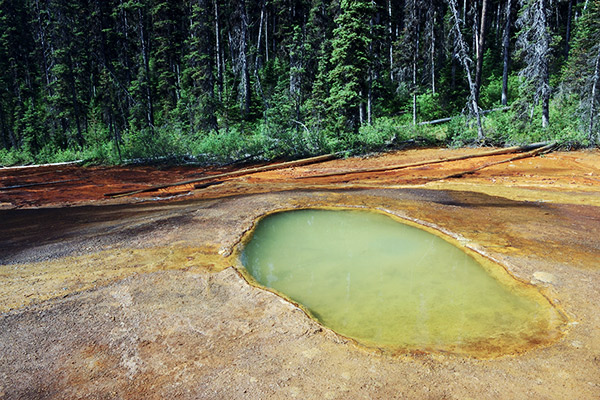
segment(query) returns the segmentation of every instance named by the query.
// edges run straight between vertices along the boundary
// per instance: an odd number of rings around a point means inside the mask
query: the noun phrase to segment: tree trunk
[[[265,62],[268,63],[269,61],[269,34],[268,36],[269,30],[268,20],[269,18],[268,13],[267,11],[265,18]]]
[[[457,56],[454,45],[453,47],[452,45],[452,49],[451,70],[451,80],[450,85],[453,90],[456,88],[456,70],[457,66],[456,65],[456,60]]]
[[[47,58],[46,51],[47,45],[45,37],[45,31],[42,23],[41,14],[42,12],[39,4],[39,0],[36,0],[35,5],[36,5],[37,21],[38,35],[40,42],[41,47],[41,51],[46,87],[50,96],[52,96],[51,88],[50,75],[50,69],[49,64]]]
[[[543,80],[543,84],[544,88],[542,90],[542,127],[546,129],[549,125],[549,103],[550,99],[549,76],[549,69],[547,63],[542,66],[543,73],[542,74]]]
[[[393,83],[394,79],[393,68],[394,64],[393,57],[393,48],[392,25],[392,11],[391,0],[388,0],[388,23],[389,45],[389,61],[390,75],[390,79]]]
[[[435,34],[436,18],[437,14],[434,10],[433,16],[433,20],[431,24],[430,23],[431,29],[431,33],[430,31],[431,36],[430,57],[430,66],[431,80],[432,94],[435,95],[436,93],[436,86],[435,63],[435,49],[436,41]]]
[[[471,95],[471,108],[476,117],[478,130],[478,140],[483,140],[484,138],[480,112],[476,95],[475,85],[472,79],[469,64],[469,59],[467,54],[466,47],[460,28],[460,20],[457,9],[456,0],[450,0],[449,2],[454,21],[453,26],[455,32],[458,50],[458,56],[464,68],[466,73]]]
[[[418,21],[416,27],[415,40],[415,44],[413,56],[412,71],[413,100],[413,125],[416,125],[417,121],[417,66],[418,58],[420,43],[419,38],[420,26]],[[417,8],[416,0],[413,0],[414,13],[416,14],[417,21],[419,20]]]
[[[478,102],[480,92],[482,76],[482,72],[484,52],[485,40],[488,15],[487,9],[488,7],[488,0],[483,0],[481,15],[480,25],[478,37],[477,56],[475,80],[475,91],[476,99]]]
[[[372,71],[370,71],[369,76],[369,85],[368,89],[367,106],[367,122],[369,125],[372,124],[372,98],[373,94],[372,85],[373,87],[372,80],[373,82],[372,75]]]
[[[314,164],[335,159],[342,153],[332,153],[334,154],[329,154],[291,161],[237,170],[235,171],[205,176],[198,178],[169,184],[165,184],[132,191],[113,193],[105,193],[104,196],[109,196],[114,198],[127,196],[141,193],[150,192],[170,187],[187,185],[205,182],[220,180],[223,178],[232,178],[263,172]]]
[[[511,22],[511,18],[512,0],[506,0],[506,20],[504,29],[502,47],[503,45],[503,65],[502,88],[502,95],[501,99],[503,107],[507,105],[508,97],[508,78],[509,60],[510,62],[509,53],[510,40]]]
[[[369,65],[368,71],[367,90],[367,102],[366,106],[367,122],[370,125],[372,122],[372,111],[373,79],[373,66]],[[369,42],[369,54],[370,60],[374,58],[373,46],[373,42],[371,39]],[[369,31],[371,38],[373,35],[373,27],[374,23],[373,16],[370,21],[370,31]]]
[[[131,69],[130,59],[126,51],[119,52],[119,58],[120,64],[124,66],[125,74],[125,82],[126,86],[122,86],[122,91],[126,94],[125,99],[125,107],[127,114],[132,106],[135,102],[133,98],[127,90],[126,88],[132,83],[131,73]],[[125,42],[129,43],[129,25],[126,11],[124,7],[123,0],[119,2],[120,10],[119,15],[121,24],[120,25],[120,32],[123,37]],[[108,68],[110,64],[107,63],[107,69],[113,74],[115,81],[118,81],[112,68]],[[128,118],[124,118],[124,127]]]
[[[204,110],[201,111],[203,123],[202,129],[206,129],[218,131],[218,123],[216,113],[219,93],[215,94],[215,86],[219,87],[215,77],[215,61],[218,69],[219,58],[214,59],[213,55],[218,55],[218,49],[215,48],[216,40],[212,41],[211,12],[212,4],[210,0],[196,0],[199,13],[193,16],[197,20],[197,24],[193,25],[195,29],[190,34],[195,35],[199,38],[197,51],[200,57],[195,57],[193,64],[195,68],[201,72],[201,76],[200,80],[202,93],[208,98],[202,102]],[[179,67],[177,63],[177,72],[176,76],[179,77]],[[193,85],[196,86],[196,81]],[[203,62],[202,57],[205,58]]]
[[[218,0],[214,0],[214,18],[215,40],[215,54],[217,69],[217,74],[218,96],[220,102],[224,101],[223,100],[224,88],[224,68],[223,51],[221,43],[220,22],[218,4]]]
[[[306,179],[328,177],[347,175],[383,172],[404,169],[449,162],[458,161],[469,159],[487,157],[499,155],[510,154],[534,151],[536,149],[544,149],[540,151],[547,151],[551,146],[554,146],[554,142],[539,142],[521,146],[517,146],[495,150],[487,151],[481,153],[458,156],[401,164],[389,165],[381,167],[376,167],[347,170],[326,173],[301,176],[295,179]]]
[[[138,10],[139,23],[140,41],[145,72],[145,87],[147,119],[148,125],[152,128],[154,128],[154,122],[153,103],[151,87],[149,57],[148,40],[145,28],[145,18],[141,6]]]
[[[17,149],[17,144],[13,134],[12,133],[11,127],[7,125],[6,118],[4,114],[4,110],[0,106],[0,128],[2,132],[2,136],[3,144],[5,149],[13,148]]]
[[[80,119],[80,111],[79,102],[77,98],[75,83],[75,77],[73,69],[73,62],[72,57],[69,57],[70,80],[71,97],[76,125],[77,133],[77,142],[82,149],[84,145],[84,138],[82,134],[81,124]]]
[[[440,178],[435,178],[432,180],[446,180],[446,179],[462,177],[463,175],[472,174],[485,168],[504,163],[511,162],[517,160],[526,158],[533,157],[540,154],[545,154],[552,151],[553,147],[557,144],[554,141],[542,147],[539,147],[533,150],[502,160],[488,163],[481,166],[449,175],[444,176]]]
[[[413,102],[413,125],[416,125],[417,121],[417,88],[416,83],[417,65],[416,54],[413,58],[412,78],[413,92],[412,98]]]
[[[549,61],[547,57],[542,59],[541,71],[542,85],[542,91],[541,95],[542,99],[542,127],[546,129],[549,125],[549,112],[550,90],[550,86]],[[541,23],[547,30],[549,25],[547,19],[548,2],[545,0],[541,0],[541,5],[540,14],[542,21]],[[544,35],[544,42],[542,45],[545,49],[549,49],[551,44],[549,35]]]
[[[589,138],[592,143],[594,143],[593,131],[594,125],[594,120],[596,116],[596,109],[595,107],[598,82],[600,79],[600,45],[598,53],[596,58],[595,65],[595,70],[594,75],[592,79],[592,83],[590,105],[590,118],[588,132]],[[600,137],[598,137],[596,143],[600,141]]]
[[[573,0],[569,0],[568,6],[567,23],[566,28],[565,47],[564,52],[565,60],[567,60],[569,55],[570,44],[571,30],[572,8],[573,4]]]
[[[548,92],[543,95],[542,104],[542,127],[546,129],[549,125],[549,104],[550,96],[549,92]]]
[[[496,17],[494,25],[495,36],[494,43],[498,43],[498,38],[501,28],[500,30],[500,25],[502,10],[502,5],[501,1],[499,2],[498,3],[496,13]]]
[[[241,15],[241,35],[240,58],[242,74],[242,100],[241,104],[242,116],[244,119],[248,118],[250,112],[251,98],[251,91],[248,56],[248,19],[245,0],[241,0],[239,4]]]
[[[118,129],[114,120],[113,114],[113,110],[109,110],[108,114],[109,124],[109,133],[113,132],[113,136],[119,159],[119,161],[123,161],[122,160],[120,145],[120,139],[118,131]]]
[[[478,3],[474,2],[471,9],[472,17],[472,30],[471,28],[472,36],[472,44],[473,54],[475,59],[479,53],[479,25],[480,27],[479,18],[479,14]],[[476,58],[475,61],[476,63]]]
[[[259,29],[258,33],[256,53],[255,57],[255,61],[254,76],[257,76],[259,64],[261,45],[261,40],[263,28],[264,16],[265,6],[266,0],[263,0],[261,6],[260,18]]]

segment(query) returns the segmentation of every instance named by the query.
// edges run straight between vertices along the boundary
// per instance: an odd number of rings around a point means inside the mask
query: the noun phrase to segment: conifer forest
[[[0,0],[0,165],[20,164],[84,159],[110,163],[155,158],[220,163],[252,156],[264,158],[297,157],[342,151],[355,154],[409,144],[420,145],[504,145],[554,140],[566,148],[599,146],[600,135],[600,0],[110,0]]]

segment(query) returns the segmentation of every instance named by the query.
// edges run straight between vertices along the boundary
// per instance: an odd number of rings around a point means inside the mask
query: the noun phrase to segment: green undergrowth
[[[207,132],[191,132],[176,124],[146,130],[123,132],[119,140],[114,140],[107,131],[95,130],[86,134],[84,147],[70,146],[65,149],[56,144],[48,143],[35,153],[25,148],[18,150],[0,149],[0,165],[5,166],[65,162],[79,160],[89,163],[114,165],[118,164],[155,162],[179,164],[191,162],[201,164],[224,164],[240,160],[258,161],[279,158],[293,159],[335,152],[341,152],[349,156],[409,147],[434,146],[464,147],[469,146],[510,146],[545,141],[556,141],[561,148],[568,149],[594,146],[589,137],[582,133],[580,121],[562,117],[570,104],[553,104],[550,117],[552,124],[546,129],[539,124],[525,121],[538,121],[539,108],[534,110],[534,118],[524,118],[518,105],[513,105],[510,109],[486,114],[483,119],[485,137],[483,141],[478,140],[475,120],[460,116],[454,118],[449,122],[438,124],[413,125],[409,113],[399,117],[382,117],[374,119],[371,124],[363,124],[356,133],[341,133],[313,126],[292,123],[288,124],[259,122]],[[428,117],[440,117],[432,110]],[[431,101],[431,96],[424,100]]]

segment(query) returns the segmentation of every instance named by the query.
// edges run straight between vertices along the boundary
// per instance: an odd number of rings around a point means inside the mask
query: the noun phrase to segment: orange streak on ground
[[[483,152],[489,149],[455,149],[434,148],[397,151],[370,157],[341,159],[310,165],[258,173],[230,179],[227,184],[214,186],[209,189],[195,191],[193,185],[176,186],[117,200],[106,198],[106,193],[140,189],[235,170],[231,168],[214,169],[186,166],[162,168],[147,166],[105,167],[51,166],[17,169],[0,169],[0,208],[54,206],[107,202],[127,203],[142,198],[166,197],[193,192],[194,196],[203,197],[205,191],[212,197],[223,195],[258,192],[281,189],[332,186],[343,184],[374,186],[433,184],[442,177],[477,167],[486,163],[508,159],[514,155],[498,155],[374,173],[358,173],[338,176],[299,180],[294,178],[334,172],[381,167]],[[542,156],[519,160],[489,167],[471,175],[447,180],[446,185],[462,184],[531,187],[553,190],[600,191],[600,150],[584,150],[571,152],[557,152]],[[71,181],[38,186],[1,190],[11,186],[60,181]]]

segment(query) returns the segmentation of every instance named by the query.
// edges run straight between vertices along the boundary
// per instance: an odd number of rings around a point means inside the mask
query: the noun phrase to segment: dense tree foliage
[[[553,138],[575,145],[597,145],[600,140],[598,115],[600,95],[600,0],[261,0],[254,2],[239,0],[0,0],[0,163],[41,161],[86,156],[115,161],[122,158],[189,154],[199,157],[240,157],[250,153],[300,155],[343,149],[369,149],[420,136],[448,143],[484,142],[499,144]],[[444,128],[428,128],[419,122],[456,115]],[[509,104],[509,110],[488,114],[481,111]]]

